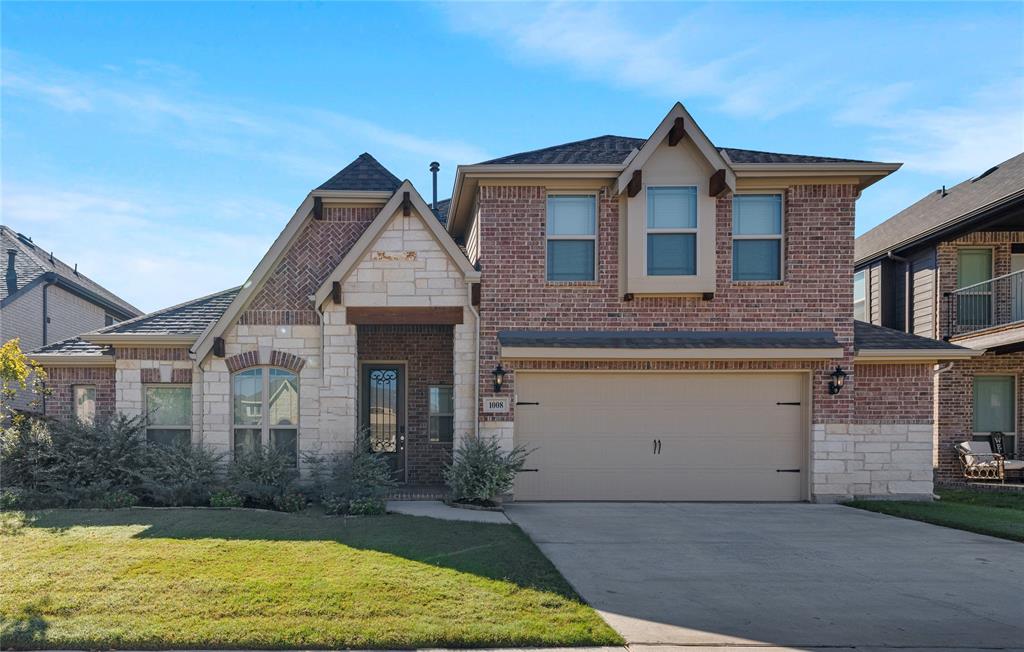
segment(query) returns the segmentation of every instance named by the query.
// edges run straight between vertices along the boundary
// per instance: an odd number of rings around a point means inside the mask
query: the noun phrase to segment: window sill
[[[785,280],[735,280],[735,279],[730,282],[734,285],[743,285],[766,286],[785,286]]]
[[[546,287],[559,288],[590,287],[600,287],[600,282],[596,280],[584,281],[551,281],[549,280],[544,282]]]

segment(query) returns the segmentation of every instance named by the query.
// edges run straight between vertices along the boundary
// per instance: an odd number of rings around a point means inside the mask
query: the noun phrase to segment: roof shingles
[[[348,165],[317,188],[317,190],[360,191],[378,191],[393,192],[401,185],[401,181],[370,154],[364,152]]]

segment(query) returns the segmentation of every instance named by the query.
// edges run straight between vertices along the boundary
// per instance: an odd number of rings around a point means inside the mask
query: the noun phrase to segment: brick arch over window
[[[224,360],[230,372],[234,373],[247,368],[265,365],[286,369],[298,374],[305,364],[305,360],[301,357],[290,353],[277,350],[272,350],[266,360],[261,360],[260,352],[256,350],[241,352]]]

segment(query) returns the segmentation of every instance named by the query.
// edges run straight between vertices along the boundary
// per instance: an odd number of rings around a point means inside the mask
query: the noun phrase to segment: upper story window
[[[83,423],[90,424],[94,423],[96,414],[96,386],[92,385],[75,385],[73,388],[74,412],[74,416]]]
[[[183,446],[191,444],[192,404],[192,395],[191,388],[187,386],[152,385],[145,387],[145,394],[147,421],[146,435],[149,442],[169,446]]]
[[[105,326],[109,326],[114,325],[115,321],[114,317],[109,314],[105,314],[104,321]]]
[[[782,278],[783,225],[782,194],[744,194],[733,197],[733,279],[743,281],[776,281]]]
[[[646,273],[650,276],[691,276],[697,274],[697,188],[693,186],[674,187],[647,187],[646,257]]]
[[[547,281],[593,281],[596,277],[596,197],[592,195],[550,195],[547,199]]]
[[[854,313],[854,319],[862,321],[867,321],[866,299],[866,278],[865,271],[862,270],[855,273],[854,278],[854,295],[853,299]]]
[[[270,447],[287,456],[297,464],[298,454],[299,397],[298,376],[291,371],[275,368],[253,368],[236,373],[232,378],[233,448],[235,455],[251,453],[262,447]]]

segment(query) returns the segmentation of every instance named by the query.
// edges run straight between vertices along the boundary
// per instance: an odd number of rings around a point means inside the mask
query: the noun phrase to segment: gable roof
[[[399,179],[368,153],[364,152],[339,172],[319,186],[316,190],[353,191],[380,191],[393,192],[402,183]]]
[[[407,192],[414,212],[421,217],[423,223],[441,246],[460,269],[467,279],[478,280],[480,275],[446,230],[436,215],[426,203],[410,181],[405,180],[345,255],[337,266],[323,281],[315,294],[314,305],[318,308],[330,298],[333,281],[342,281],[359,262],[367,251],[383,232],[401,205]]]
[[[1024,152],[997,165],[974,178],[966,180],[948,189],[944,196],[941,190],[932,192],[856,239],[855,244],[855,261],[859,263],[894,250],[912,245],[947,227],[968,223],[974,219],[987,217],[990,212],[1024,196]]]
[[[0,244],[3,256],[0,262],[6,271],[8,249],[16,250],[14,261],[17,274],[17,293],[9,293],[6,283],[0,283],[0,299],[5,305],[29,286],[47,280],[54,282],[92,302],[102,306],[116,317],[124,319],[140,315],[142,311],[56,257],[45,251],[30,238],[13,230],[5,225],[0,225]]]

